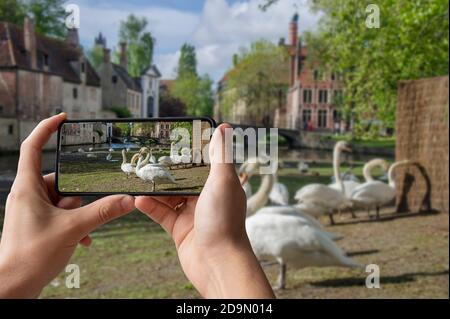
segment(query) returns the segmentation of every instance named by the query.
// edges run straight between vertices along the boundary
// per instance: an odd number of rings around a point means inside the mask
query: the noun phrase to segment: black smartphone
[[[148,119],[112,119],[90,120],[66,120],[59,126],[58,133],[56,164],[56,192],[63,196],[104,195],[117,194],[146,195],[198,195],[202,190],[210,171],[209,158],[209,142],[216,124],[211,118],[150,118]]]

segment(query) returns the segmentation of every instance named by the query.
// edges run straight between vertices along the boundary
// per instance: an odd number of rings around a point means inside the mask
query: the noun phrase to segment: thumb
[[[211,164],[211,168],[210,175],[223,174],[232,174],[236,175],[236,173],[233,161],[234,160],[233,151],[233,147],[232,128],[228,123],[223,123],[215,130],[213,135],[211,141],[209,149],[209,156]],[[225,138],[228,136],[230,138]]]
[[[113,195],[98,200],[90,204],[76,210],[78,215],[79,225],[82,229],[78,228],[84,234],[79,234],[84,236],[104,224],[112,220],[131,212],[135,208],[134,197],[127,195]]]

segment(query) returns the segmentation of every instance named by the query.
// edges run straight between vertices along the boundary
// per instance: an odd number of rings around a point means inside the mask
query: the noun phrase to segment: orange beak
[[[242,186],[243,185],[246,183],[247,183],[248,179],[248,174],[244,173],[240,173],[239,175],[239,179]]]

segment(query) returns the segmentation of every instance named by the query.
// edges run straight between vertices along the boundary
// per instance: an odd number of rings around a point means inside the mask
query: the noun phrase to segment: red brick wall
[[[396,174],[397,188],[397,207],[399,211],[409,210],[414,212],[422,210],[435,210],[448,212],[449,184],[449,103],[448,97],[449,83],[449,77],[445,76],[404,82],[399,83],[398,94],[397,121],[396,125],[397,131],[396,160],[410,159],[418,164],[398,169]]]

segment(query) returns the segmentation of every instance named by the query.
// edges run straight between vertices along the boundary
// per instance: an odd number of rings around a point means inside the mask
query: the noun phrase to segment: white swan
[[[252,196],[247,198],[247,216],[260,212],[283,215],[290,215],[297,216],[303,223],[308,224],[319,229],[323,229],[323,226],[318,221],[302,211],[299,205],[289,206],[290,205],[276,206],[271,206],[263,207],[267,204],[270,191],[273,187],[275,179],[275,174],[264,174],[260,186],[256,193]],[[249,178],[259,173],[259,168],[262,163],[262,160],[257,160],[257,162],[251,161],[243,164],[240,169],[239,176],[242,184],[248,184]],[[327,236],[332,239],[341,239],[342,236],[326,232]]]
[[[340,155],[342,151],[351,151],[347,143],[341,140],[340,142],[336,143],[333,154],[333,164],[335,179],[340,185],[341,190],[333,188],[329,186],[321,184],[310,184],[303,187],[297,191],[294,198],[298,201],[299,204],[306,203],[317,206],[317,210],[321,209],[325,213],[329,214],[331,224],[334,224],[334,220],[332,215],[334,211],[350,207],[352,206],[352,202],[344,195],[345,191],[345,186],[340,175]]]
[[[156,184],[176,184],[176,182],[172,175],[168,171],[164,166],[157,164],[149,164],[144,166],[143,156],[141,154],[138,161],[135,172],[138,177],[145,181],[150,181],[152,184],[152,192],[156,191]],[[149,153],[147,153],[147,157],[149,157]]]
[[[275,182],[269,194],[269,198],[272,203],[278,205],[288,205],[289,203],[289,192],[287,186],[281,183],[277,182]]]
[[[130,163],[127,163],[126,154],[126,153],[125,149],[122,149],[122,156],[123,160],[121,164],[121,169],[127,176],[127,178],[131,176],[130,175],[131,173],[135,173],[135,169],[136,165],[135,163],[137,158],[138,158],[139,154],[135,154],[132,158]]]
[[[115,151],[114,150],[111,146],[111,148],[108,149],[110,150],[108,150],[110,153]]]
[[[142,147],[139,152],[141,155],[145,153],[148,153],[149,155],[148,159],[146,156],[146,161],[144,165],[148,164],[146,163],[156,164],[157,162],[156,158],[153,155],[153,149],[146,147]]]
[[[280,264],[280,269],[277,288],[285,288],[286,265],[298,268],[311,267],[341,266],[346,267],[359,267],[358,263],[347,257],[344,253],[323,231],[312,226],[304,223],[297,216],[291,215],[280,215],[268,213],[258,213],[246,219],[246,227],[248,236],[255,254],[259,260],[270,259],[274,259]]]
[[[309,169],[309,165],[302,160],[300,160],[297,167],[300,173],[307,173]]]
[[[395,168],[401,165],[406,165],[412,163],[408,160],[403,160],[395,163],[391,165],[388,171],[388,184],[380,181],[375,180],[369,181],[361,185],[354,190],[351,196],[351,200],[358,206],[375,207],[376,211],[376,215],[379,220],[379,213],[380,207],[391,202],[395,198],[396,194],[396,188],[394,176],[393,176]]]
[[[84,149],[80,148],[76,151],[79,153],[85,153]]]
[[[89,153],[85,156],[87,156],[87,158],[97,158],[97,155],[93,153]]]
[[[170,167],[176,164],[173,159],[174,159],[176,155],[174,151],[174,148],[175,142],[172,142],[171,145],[170,152],[170,156],[162,156],[158,159],[158,163],[167,167],[172,168]]]
[[[91,152],[95,149],[92,147],[91,147],[87,150]]]

